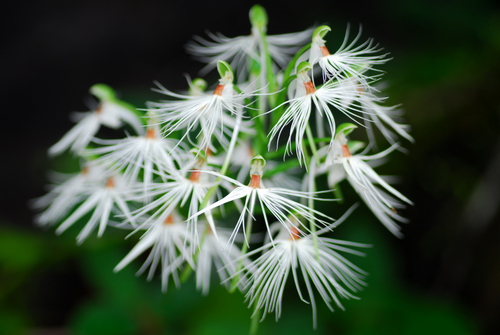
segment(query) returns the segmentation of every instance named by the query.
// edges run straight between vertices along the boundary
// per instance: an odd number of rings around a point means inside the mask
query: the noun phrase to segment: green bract
[[[322,25],[315,29],[315,30],[313,33],[312,38],[313,40],[317,38],[323,39],[323,38],[331,29],[330,27],[326,25]]]
[[[263,168],[266,164],[266,160],[261,155],[257,155],[253,157],[251,161],[251,165],[257,164],[261,166]]]

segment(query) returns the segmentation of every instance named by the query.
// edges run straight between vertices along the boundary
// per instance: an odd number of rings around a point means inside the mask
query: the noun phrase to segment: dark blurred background
[[[203,66],[184,52],[184,45],[194,34],[205,36],[206,29],[232,37],[249,34],[248,10],[254,2],[120,1],[4,1],[0,6],[0,93],[2,105],[1,133],[2,139],[0,237],[0,334],[246,334],[251,313],[240,294],[228,294],[214,283],[209,297],[201,297],[190,280],[179,290],[172,286],[164,295],[157,280],[147,283],[144,277],[135,278],[136,262],[117,275],[111,271],[135,241],[123,242],[124,233],[111,231],[101,240],[92,237],[81,246],[75,246],[76,229],[56,238],[52,230],[35,229],[27,200],[44,195],[47,170],[70,172],[78,167],[68,156],[49,160],[45,151],[70,128],[69,111],[88,111],[89,86],[101,82],[113,86],[123,99],[143,108],[145,101],[161,99],[150,89],[155,79],[173,91],[186,89],[184,73],[194,77]],[[390,104],[403,104],[416,144],[405,144],[410,154],[395,154],[381,172],[402,176],[397,188],[416,204],[402,213],[412,221],[404,227],[405,239],[397,240],[363,207],[352,216],[355,222],[338,229],[339,237],[375,245],[365,258],[354,262],[369,272],[368,287],[360,293],[361,301],[346,301],[346,311],[331,312],[318,300],[319,318],[317,334],[494,334],[500,327],[500,231],[498,206],[500,201],[500,90],[500,10],[495,1],[365,0],[356,1],[309,1],[302,3],[262,3],[269,13],[269,35],[303,30],[314,24],[328,24],[334,29],[328,36],[328,46],[333,52],[342,40],[348,22],[354,33],[362,23],[362,40],[372,36],[394,58],[384,66]],[[312,333],[310,306],[299,302],[294,286],[289,286],[279,324],[270,314],[260,326],[261,334]]]

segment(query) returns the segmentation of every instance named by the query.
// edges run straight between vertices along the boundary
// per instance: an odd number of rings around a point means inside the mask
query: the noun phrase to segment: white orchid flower
[[[94,161],[89,161],[84,163],[82,170],[78,173],[74,174],[70,174],[52,173],[54,185],[50,185],[50,190],[47,194],[32,201],[31,206],[37,209],[44,209],[41,213],[36,216],[35,221],[39,226],[50,226],[61,221],[67,215],[71,209],[85,197],[86,192],[94,186],[102,182],[102,177],[105,170]]]
[[[262,321],[268,313],[275,312],[276,320],[280,318],[282,307],[282,299],[287,279],[291,273],[301,300],[312,305],[313,323],[314,329],[316,325],[316,305],[313,290],[314,286],[329,309],[333,311],[332,301],[341,309],[344,310],[339,298],[350,299],[359,299],[350,292],[356,292],[366,285],[363,281],[366,273],[341,255],[340,252],[363,256],[364,254],[349,247],[370,247],[368,245],[318,236],[337,226],[346,219],[356,206],[352,206],[333,226],[323,228],[314,235],[309,234],[302,236],[297,228],[290,226],[286,228],[280,224],[279,232],[274,241],[252,251],[244,256],[248,257],[263,251],[261,256],[241,270],[244,274],[239,276],[239,281],[248,281],[246,297],[250,306],[255,305],[256,309],[263,309]],[[305,283],[309,298],[309,302],[303,297],[299,282],[300,273]],[[291,235],[287,230],[291,230]]]
[[[70,116],[73,121],[78,123],[74,127],[63,136],[59,141],[49,148],[49,155],[52,156],[58,155],[68,149],[73,153],[80,154],[90,142],[102,125],[106,126],[113,129],[117,129],[126,123],[133,127],[134,131],[138,134],[143,134],[144,130],[141,122],[138,117],[131,111],[129,106],[126,106],[115,98],[114,93],[110,87],[100,84],[91,87],[91,93],[99,97],[101,101],[99,105],[95,110],[81,113],[75,112]]]
[[[191,235],[188,231],[185,223],[176,212],[172,212],[164,219],[158,217],[145,225],[141,225],[141,227],[149,227],[136,245],[114,269],[115,273],[121,270],[145,251],[150,248],[152,248],[148,257],[143,265],[136,274],[141,275],[149,266],[150,268],[147,279],[151,280],[159,263],[161,264],[161,279],[163,292],[167,291],[169,277],[172,276],[177,287],[180,286],[178,271],[181,267],[184,261],[189,262],[190,266],[195,267],[187,247],[191,242]]]
[[[91,217],[77,237],[77,243],[80,244],[98,227],[98,238],[102,236],[109,222],[110,217],[112,213],[120,214],[126,217],[133,226],[135,222],[126,201],[134,196],[129,182],[119,174],[114,174],[105,178],[106,181],[93,186],[84,192],[85,200],[75,210],[56,230],[56,234],[60,234],[66,230],[85,215],[92,211]]]
[[[281,68],[285,68],[290,60],[299,49],[309,41],[313,28],[300,32],[277,35],[268,35],[264,36],[260,31],[267,32],[267,15],[261,6],[255,4],[250,11],[250,19],[252,26],[250,35],[231,38],[219,33],[207,33],[211,40],[207,40],[198,36],[193,36],[193,41],[187,44],[186,48],[188,53],[193,55],[202,62],[208,64],[199,72],[203,75],[216,68],[218,60],[223,60],[229,63],[237,72],[239,78],[245,80],[245,74],[249,73],[252,61],[263,62],[262,57],[264,53],[264,38],[268,53],[276,65]]]
[[[381,70],[374,68],[375,65],[383,64],[388,61],[387,54],[378,54],[382,49],[373,44],[373,40],[369,39],[365,42],[357,46],[356,45],[360,38],[361,34],[361,29],[352,42],[348,43],[349,35],[349,26],[347,29],[343,43],[335,53],[331,54],[326,46],[323,38],[331,29],[327,26],[321,26],[315,29],[313,36],[309,59],[310,64],[318,63],[322,69],[324,78],[347,79],[345,78],[353,77],[362,84],[364,88],[369,88],[369,82],[383,73]],[[380,73],[371,76],[366,74],[368,70],[373,70]]]
[[[229,246],[233,243],[238,232],[243,228],[243,234],[246,235],[246,228],[250,220],[256,220],[253,216],[255,205],[257,201],[261,208],[267,229],[270,235],[270,230],[267,212],[270,212],[284,227],[297,226],[289,218],[291,215],[298,223],[302,223],[297,217],[302,217],[307,221],[314,222],[319,226],[327,226],[333,219],[322,213],[290,199],[286,196],[301,198],[314,198],[314,194],[281,188],[265,188],[261,181],[265,164],[265,160],[259,155],[252,160],[252,168],[250,172],[251,178],[249,185],[244,185],[238,181],[215,172],[205,171],[208,173],[215,175],[236,185],[237,187],[222,199],[204,208],[191,216],[193,218],[204,213],[210,213],[210,211],[227,203],[235,201],[244,198],[244,204],[239,218],[229,239]],[[245,238],[248,244],[248,235]],[[248,214],[248,220],[244,219]]]
[[[385,150],[374,155],[352,154],[347,144],[346,133],[340,130],[333,145],[329,150],[326,163],[322,167],[322,171],[327,171],[333,175],[329,177],[330,187],[342,180],[345,177],[375,215],[395,236],[402,237],[401,228],[395,221],[404,222],[408,221],[397,213],[397,209],[404,207],[402,202],[412,205],[414,204],[406,197],[394,188],[374,171],[373,169],[367,162],[383,158],[399,147],[398,143]],[[351,124],[348,129],[343,128],[347,133],[356,127]],[[329,149],[325,147],[322,151],[323,155]]]
[[[307,73],[312,67],[308,62],[302,62],[297,69],[297,86],[296,97],[286,102],[289,106],[270,132],[269,149],[275,137],[279,141],[280,136],[285,127],[290,124],[290,130],[286,145],[286,150],[285,155],[291,152],[291,146],[294,141],[296,148],[297,159],[302,163],[304,159],[303,147],[302,143],[307,126],[314,106],[316,110],[317,117],[327,119],[322,124],[326,124],[332,134],[335,134],[336,128],[336,122],[333,114],[333,110],[338,110],[351,118],[362,118],[362,110],[357,106],[346,104],[345,100],[350,102],[356,99],[358,93],[352,85],[345,85],[344,81],[330,80],[317,90]]]

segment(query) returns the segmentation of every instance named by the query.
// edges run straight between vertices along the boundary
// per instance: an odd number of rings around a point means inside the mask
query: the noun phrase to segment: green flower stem
[[[193,269],[188,263],[187,265],[182,272],[180,279],[181,283],[183,283],[187,281],[193,271]],[[194,255],[193,256],[193,262],[195,262],[196,261],[200,251],[205,239],[208,229],[209,225],[207,223],[207,228],[202,235],[200,243],[200,247],[196,250]]]
[[[316,113],[315,117],[316,121],[316,128],[318,136],[319,137],[323,137],[325,136],[323,123],[324,121],[324,120],[320,115],[319,113]],[[320,143],[319,146],[322,147],[324,143]]]
[[[241,259],[238,263],[236,270],[236,274],[234,278],[232,279],[231,283],[231,287],[229,291],[231,293],[232,293],[236,290],[239,279],[241,269],[242,271],[244,257],[243,259],[243,256],[247,253],[249,245],[249,243],[247,239],[243,244],[241,251]],[[253,219],[251,214],[250,213],[253,213],[253,204],[252,202],[251,207],[248,215],[247,218],[247,225],[245,234],[247,238],[249,240],[252,231],[252,227]],[[253,196],[255,197],[255,192]],[[250,201],[254,200],[256,199],[250,199],[252,200]]]
[[[319,262],[319,259],[318,236],[316,234],[316,227],[314,217],[314,201],[313,197],[309,197],[308,202],[308,206],[310,210],[310,214],[312,218],[310,222],[310,227],[311,233],[313,237],[313,244],[315,252],[316,258]],[[308,178],[309,188],[309,192],[313,193],[316,192],[315,175],[314,177],[317,161],[314,157],[311,162]]]
[[[310,158],[309,154],[307,150],[306,144],[303,141],[302,144],[302,150],[304,155],[304,159],[306,167],[306,171],[309,171],[310,163]]]
[[[249,334],[251,335],[255,335],[257,334],[261,316],[262,313],[262,309],[260,309],[257,307],[260,296],[259,294],[259,298],[255,299],[254,304],[254,312],[251,321],[250,330]]]
[[[267,137],[265,132],[263,120],[262,119],[255,109],[249,109],[251,114],[251,117],[254,118],[257,132],[257,138],[256,136],[257,143],[255,147],[253,148],[256,153],[257,154],[266,152],[266,150],[261,149],[263,148],[267,148]],[[237,93],[241,94],[242,92],[240,88],[235,85],[233,85],[233,87]],[[250,104],[250,102],[246,98],[244,102]]]
[[[258,109],[259,113],[258,118],[264,127],[266,116],[265,114],[268,101],[268,97],[267,93],[264,89],[266,86],[266,80],[268,88],[270,88],[269,76],[267,75],[268,69],[267,59],[269,55],[268,54],[267,46],[266,35],[263,28],[259,28],[259,32],[261,36],[260,43],[260,50],[261,48],[260,57],[260,61],[259,88],[258,86],[259,91],[263,91],[264,94],[258,96]],[[263,132],[266,129],[262,128]]]
[[[259,31],[261,35],[261,72],[264,67],[265,77],[266,81],[267,79],[267,84],[270,92],[275,92],[277,88],[277,83],[276,78],[272,70],[272,60],[268,50],[268,45],[266,37],[266,33],[263,28],[260,28]],[[270,106],[274,106],[276,100],[274,96],[270,96]]]
[[[313,158],[308,165],[308,176],[309,192],[316,192],[315,178],[314,173],[315,175],[316,165],[320,165],[319,155],[318,157],[317,149],[315,144],[313,135],[309,123],[306,127],[306,132],[309,142],[309,146],[313,154]],[[308,206],[310,209],[310,213],[313,218],[310,222],[310,227],[311,233],[313,237],[313,243],[316,257],[319,261],[318,238],[316,234],[316,227],[315,223],[313,209],[314,211],[314,200],[311,196],[308,200]]]
[[[255,130],[256,128],[257,132],[255,139],[252,144],[253,144],[253,149],[255,154],[262,154],[267,152],[268,139],[265,133],[264,128],[264,124],[262,118],[261,119],[262,114],[259,115],[254,117],[254,121],[256,125]]]
[[[338,203],[341,204],[343,204],[344,200],[342,191],[338,182],[334,187],[333,192],[336,199],[338,199]]]
[[[307,124],[306,128],[306,132],[308,140],[309,140],[309,145],[312,151],[312,152],[317,164],[321,163],[318,155],[316,146],[314,141],[314,137],[313,135],[309,124]]]
[[[255,120],[259,128],[258,132],[257,143],[254,147],[255,154],[261,154],[267,151],[267,140],[265,124],[266,122],[266,115],[268,103],[273,106],[275,101],[274,94],[272,97],[264,93],[268,92],[272,92],[276,91],[277,85],[276,79],[272,70],[272,61],[268,50],[268,46],[266,38],[266,33],[263,27],[259,27],[259,32],[261,36],[260,43],[260,47],[261,51],[260,56],[260,71],[259,90],[263,90],[267,85],[267,90],[265,90],[263,95],[259,95],[258,100],[258,109],[259,113]]]

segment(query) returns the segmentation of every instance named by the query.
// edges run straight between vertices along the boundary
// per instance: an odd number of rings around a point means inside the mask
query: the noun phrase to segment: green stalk
[[[261,37],[260,42],[260,70],[259,77],[260,77],[258,90],[263,90],[267,85],[267,89],[263,92],[264,94],[258,96],[258,110],[259,112],[258,117],[254,118],[259,128],[257,140],[257,144],[253,148],[256,154],[262,154],[266,152],[268,142],[266,134],[266,115],[268,103],[274,105],[275,100],[274,96],[270,96],[265,93],[270,92],[275,92],[277,88],[277,83],[273,72],[272,71],[272,60],[268,51],[268,46],[266,38],[266,33],[263,27],[259,27],[259,33]]]
[[[272,60],[270,55],[268,51],[268,45],[266,37],[266,33],[263,28],[260,28],[259,31],[261,35],[261,47],[264,59],[261,59],[261,71],[263,66],[265,66],[265,74],[269,89],[270,92],[275,92],[277,88],[277,84],[275,76],[272,70]],[[271,95],[270,101],[270,105],[274,107],[275,100]]]
[[[309,124],[307,124],[306,128],[306,132],[308,140],[309,140],[309,145],[312,151],[313,155],[316,160],[316,163],[319,164],[320,162],[319,156],[318,155],[316,146],[314,141],[314,137],[313,135]]]
[[[253,141],[253,149],[256,155],[259,154],[263,155],[262,154],[266,152],[267,152],[267,146],[268,140],[266,134],[265,136],[264,126],[263,122],[260,116],[263,114],[259,114],[261,115],[255,115],[254,119],[253,119],[256,125],[255,129],[257,130],[257,136],[255,137],[255,141]]]
[[[339,184],[338,182],[335,186],[334,184],[334,188],[333,192],[336,199],[339,199],[338,203],[341,204],[343,204],[344,203],[343,194]]]
[[[240,274],[237,272],[241,271],[243,264],[243,257],[238,263],[236,270],[236,275],[233,279],[231,283],[231,287],[229,291],[231,293],[232,293],[236,290],[239,279]],[[245,235],[246,233],[246,235],[248,239],[252,231],[252,216],[249,214],[247,218],[247,225]],[[242,256],[246,254],[248,250],[248,242],[243,244],[241,251]]]
[[[251,205],[247,218],[247,225],[245,233],[247,239],[249,239],[252,231],[253,218],[252,217],[253,210],[255,199],[256,194],[254,193],[253,192],[250,207]],[[232,279],[231,286],[229,292],[232,293],[236,290],[239,279],[241,268],[242,270],[243,262],[244,258],[242,257],[240,261],[238,263],[236,270],[236,276]],[[241,256],[243,256],[247,253],[249,244],[248,240],[243,243],[243,245],[241,251]]]
[[[308,200],[308,206],[310,210],[310,213],[313,218],[310,222],[310,228],[313,240],[313,244],[315,252],[316,258],[319,262],[319,259],[318,236],[316,234],[316,227],[315,223],[313,209],[314,211],[314,200],[311,196]],[[316,158],[314,158],[310,167],[309,176],[308,175],[309,183],[309,192],[313,193],[316,192],[315,177],[314,178],[315,166],[317,163]]]
[[[181,283],[185,283],[188,279],[193,271],[193,269],[188,263],[187,265],[182,272],[180,279]],[[207,229],[205,229],[200,242],[200,247],[196,250],[194,255],[193,256],[193,262],[195,262],[196,261],[204,241],[207,233]],[[209,226],[208,223],[207,226]]]
[[[248,333],[251,335],[256,335],[258,330],[259,325],[262,312],[262,309],[257,308],[258,304],[259,297],[255,299],[254,304],[254,312],[253,316],[251,320],[250,332]]]
[[[306,128],[306,132],[309,142],[309,146],[313,154],[314,159],[311,159],[308,170],[309,192],[313,193],[316,192],[315,177],[314,175],[316,167],[320,162],[316,146],[314,141],[314,137],[309,124],[307,124]],[[316,234],[316,227],[315,223],[313,209],[314,211],[314,200],[311,196],[308,200],[308,206],[310,209],[310,213],[313,218],[310,222],[310,228],[313,240],[314,248],[317,260],[319,261],[318,237]]]
[[[302,142],[302,147],[304,155],[304,158],[306,166],[306,171],[310,171],[310,158],[309,154],[307,150],[307,148],[304,142]]]
[[[257,130],[256,143],[253,148],[256,154],[262,154],[267,151],[261,148],[267,148],[267,139],[264,128],[264,124],[261,116],[265,116],[258,113],[255,109],[249,108],[250,116],[254,119],[255,125],[255,129]],[[234,89],[240,94],[242,93],[241,89],[235,85],[233,85]],[[250,106],[250,101],[245,100],[245,103],[248,103]],[[259,95],[258,102],[261,98]]]

